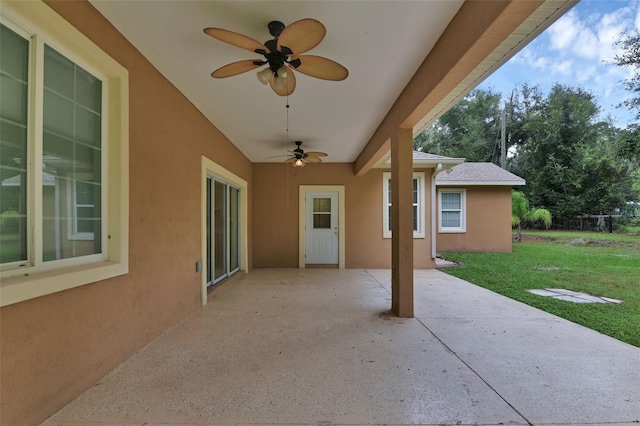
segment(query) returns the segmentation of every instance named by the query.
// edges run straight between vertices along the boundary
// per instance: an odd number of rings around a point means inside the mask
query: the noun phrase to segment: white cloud
[[[549,59],[543,56],[538,56],[534,49],[528,49],[528,48],[520,51],[512,60],[516,63],[520,63],[528,67],[540,70],[545,70],[549,67],[550,63]]]
[[[603,61],[612,62],[619,51],[615,44],[620,38],[620,34],[632,26],[631,20],[632,10],[629,6],[604,15],[596,27],[598,37],[599,59]]]
[[[577,81],[581,83],[592,82],[599,80],[597,68],[594,64],[589,66],[580,68],[576,72]]]
[[[578,16],[575,10],[571,10],[563,16],[548,29],[550,39],[551,49],[556,50],[563,50],[571,46],[578,35],[577,22],[578,24]]]
[[[640,23],[640,1],[636,5],[636,14],[631,6],[621,7],[609,13],[595,13],[585,16],[581,16],[576,9],[572,9],[549,28],[548,32],[549,42],[551,50],[573,55],[585,59],[611,62],[618,52],[615,43],[623,31]]]
[[[573,70],[572,63],[572,61],[568,60],[564,60],[562,61],[554,64],[552,68],[554,72],[565,75],[571,75]]]

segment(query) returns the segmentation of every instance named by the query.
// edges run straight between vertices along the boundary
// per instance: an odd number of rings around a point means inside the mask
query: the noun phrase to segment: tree
[[[469,161],[489,161],[497,164],[499,160],[500,116],[503,107],[506,114],[507,146],[507,169],[526,180],[527,184],[522,191],[532,205],[545,206],[559,225],[572,226],[577,223],[576,217],[588,214],[609,214],[640,198],[640,126],[635,125],[623,130],[616,128],[610,119],[603,120],[599,117],[600,107],[595,96],[583,88],[557,84],[547,93],[542,93],[539,87],[525,84],[514,89],[501,108],[500,95],[484,90],[473,91],[414,140],[414,149],[451,157],[461,157]]]
[[[459,158],[464,158],[468,161],[498,162],[500,157],[499,131],[500,133],[501,95],[490,90],[477,89],[472,92],[444,114],[414,140],[414,149],[435,154]]]
[[[545,205],[555,217],[567,222],[578,215],[590,212],[594,209],[601,210],[603,202],[593,201],[606,198],[603,194],[617,177],[614,172],[598,175],[609,162],[586,161],[600,158],[606,151],[606,142],[614,134],[611,125],[598,121],[599,107],[593,95],[585,89],[556,84],[546,97],[539,96],[539,92],[535,89],[522,99],[520,108],[522,116],[517,144],[517,157],[514,163],[514,172],[527,180],[527,185],[524,191],[528,199],[535,205]],[[587,200],[585,193],[589,191],[595,192],[593,181],[598,182],[598,193]]]
[[[521,226],[523,222],[531,222],[529,223],[542,222],[545,226],[547,230],[550,227],[552,222],[552,216],[548,209],[538,208],[529,209],[529,203],[526,197],[522,192],[513,190],[512,193],[512,226],[517,226],[517,232],[516,241],[521,241]]]
[[[631,77],[624,81],[627,90],[634,93],[634,97],[622,101],[621,105],[625,105],[631,109],[637,109],[636,118],[640,119],[640,32],[636,30],[624,32],[621,36],[622,38],[615,44],[622,49],[622,54],[615,56],[615,63],[620,66],[629,67],[633,68],[633,73]]]

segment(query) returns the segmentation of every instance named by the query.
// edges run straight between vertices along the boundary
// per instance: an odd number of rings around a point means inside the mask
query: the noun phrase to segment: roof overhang
[[[425,168],[437,168],[439,167],[443,170],[453,167],[464,162],[465,158],[455,158],[439,156],[434,155],[429,158],[417,158],[414,151],[413,165],[414,169]],[[390,153],[388,153],[373,167],[380,169],[391,169],[391,160]]]

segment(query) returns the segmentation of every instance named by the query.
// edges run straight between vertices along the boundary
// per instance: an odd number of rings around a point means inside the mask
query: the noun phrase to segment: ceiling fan
[[[271,21],[268,25],[268,29],[273,38],[263,44],[252,38],[230,31],[218,28],[205,28],[204,32],[214,38],[235,46],[264,56],[264,60],[244,60],[228,64],[214,71],[211,76],[215,78],[224,78],[237,75],[268,64],[268,67],[257,72],[258,79],[264,84],[268,83],[275,93],[281,96],[287,96],[294,92],[296,85],[296,81],[293,69],[309,76],[321,79],[335,81],[344,80],[348,75],[348,70],[340,64],[334,61],[323,57],[312,55],[301,55],[319,44],[326,34],[326,29],[323,24],[314,19],[307,18],[295,22],[286,27],[281,21]]]
[[[305,152],[301,147],[303,141],[295,141],[296,148],[292,152],[289,157],[285,162],[287,164],[292,164],[296,167],[304,167],[307,162],[312,163],[318,163],[322,162],[321,157],[327,156],[327,154],[322,152]]]

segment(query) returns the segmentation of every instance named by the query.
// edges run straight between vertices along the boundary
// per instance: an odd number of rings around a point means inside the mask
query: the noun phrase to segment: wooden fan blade
[[[204,32],[214,38],[240,48],[248,50],[252,52],[256,52],[256,50],[264,50],[269,52],[269,49],[263,44],[254,39],[244,35],[230,31],[218,28],[205,28]]]
[[[246,72],[264,65],[265,64],[255,64],[253,60],[243,60],[226,65],[212,72],[211,76],[215,78],[224,78],[237,75]]]
[[[323,57],[311,55],[304,55],[297,57],[302,63],[294,69],[309,76],[321,79],[333,81],[340,81],[346,79],[348,76],[348,70],[340,64],[332,60]]]
[[[320,163],[323,161],[319,158],[314,156],[308,155],[310,156],[305,157],[304,160],[313,163]]]
[[[291,94],[294,92],[296,85],[296,80],[295,75],[292,69],[285,65],[288,75],[286,79],[273,75],[269,81],[269,83],[274,92],[281,96],[286,96]]]
[[[287,46],[294,54],[301,54],[311,49],[319,44],[326,34],[326,29],[323,24],[316,20],[308,18],[297,21],[285,27],[278,39],[277,44],[277,48],[280,52],[282,46]]]
[[[290,164],[296,161],[296,159],[297,158],[293,157],[291,158],[290,158],[284,161],[284,163],[289,164]]]
[[[327,156],[327,154],[322,152],[307,152],[305,153],[309,156],[319,157],[323,157]]]

